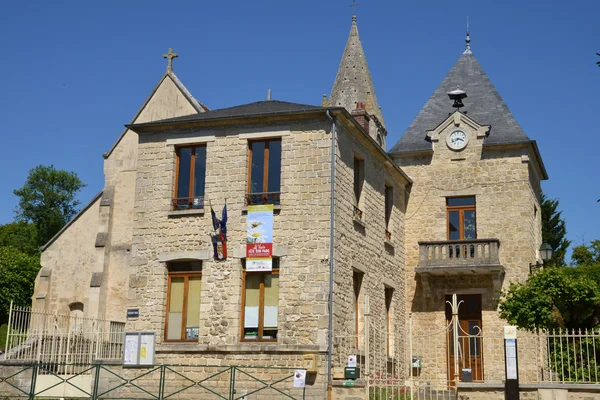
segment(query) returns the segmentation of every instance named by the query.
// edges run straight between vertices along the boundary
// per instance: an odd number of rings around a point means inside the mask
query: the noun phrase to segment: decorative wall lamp
[[[533,274],[533,271],[539,269],[543,269],[543,264],[551,259],[553,252],[551,245],[547,243],[543,243],[540,248],[539,251],[543,262],[541,263],[537,262],[534,264],[529,264],[530,274]]]

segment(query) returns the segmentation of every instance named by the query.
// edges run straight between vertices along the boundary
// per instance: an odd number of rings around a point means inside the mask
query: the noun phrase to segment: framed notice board
[[[123,366],[150,366],[154,365],[155,345],[155,332],[127,332],[125,335],[123,362]]]

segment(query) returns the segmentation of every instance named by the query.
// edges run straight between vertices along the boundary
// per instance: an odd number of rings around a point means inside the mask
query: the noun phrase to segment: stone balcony
[[[505,270],[499,260],[499,251],[500,241],[496,239],[475,239],[469,240],[427,241],[419,242],[420,258],[415,271],[420,277],[424,295],[428,297],[432,296],[436,276],[460,276],[477,274],[490,276],[493,292],[498,294],[501,289]]]
[[[497,239],[475,239],[470,240],[426,241],[419,242],[419,248],[420,254],[419,263],[415,271],[420,274],[441,275],[480,274],[492,274],[503,273],[504,269],[499,260],[499,249],[500,241]]]

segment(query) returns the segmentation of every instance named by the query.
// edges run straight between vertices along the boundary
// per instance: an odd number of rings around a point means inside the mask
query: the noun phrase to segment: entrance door
[[[458,358],[458,369],[459,381],[464,381],[470,369],[472,382],[483,381],[483,367],[482,344],[483,336],[481,316],[481,295],[458,295],[457,300],[459,304],[458,315],[458,349],[454,349],[454,343],[451,306],[447,303],[452,301],[452,296],[446,296],[446,319],[451,328],[448,331],[447,348],[448,358],[448,381],[454,381],[456,362]]]

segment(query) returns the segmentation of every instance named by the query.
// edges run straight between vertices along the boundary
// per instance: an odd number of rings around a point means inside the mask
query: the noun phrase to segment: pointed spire
[[[471,51],[470,41],[471,43],[470,35],[469,22],[469,18],[467,15],[467,21],[466,38],[465,40],[466,44],[466,48],[463,54],[469,54],[473,53]]]
[[[360,102],[370,105],[371,111],[383,125],[384,120],[378,103],[369,69],[360,39],[355,15],[353,15],[350,32],[329,99],[329,106],[343,106],[350,112],[356,108],[356,104]]]

